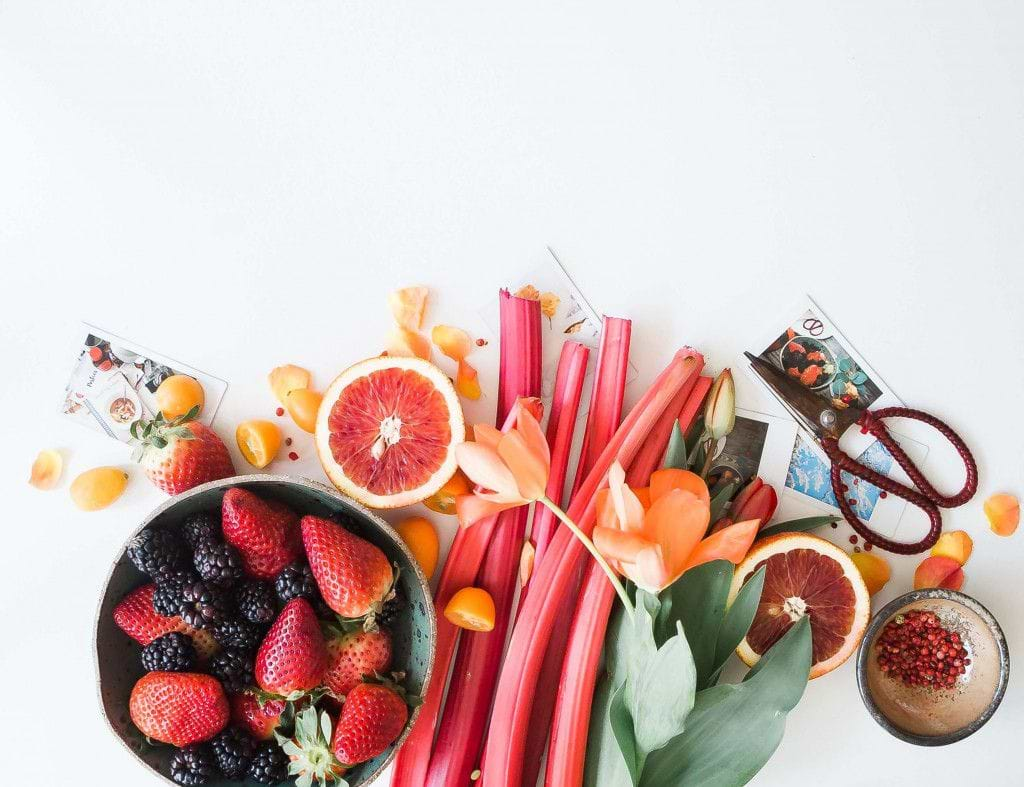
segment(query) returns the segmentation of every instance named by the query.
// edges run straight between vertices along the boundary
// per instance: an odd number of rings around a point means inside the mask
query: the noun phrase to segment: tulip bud
[[[730,518],[734,521],[743,521],[758,519],[762,528],[768,524],[778,505],[778,497],[773,487],[763,482],[759,477],[755,477],[733,500],[730,510]]]
[[[733,378],[729,369],[725,369],[717,377],[707,397],[704,418],[705,436],[716,441],[728,435],[733,430],[735,423],[735,388]]]

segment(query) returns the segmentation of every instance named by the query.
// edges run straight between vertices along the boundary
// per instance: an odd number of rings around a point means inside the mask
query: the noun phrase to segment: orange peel
[[[421,328],[429,291],[426,287],[418,286],[399,288],[388,295],[388,303],[395,321],[400,328],[415,332]]]
[[[43,449],[37,456],[32,465],[29,482],[34,487],[44,491],[53,489],[59,481],[63,470],[63,457],[58,451],[51,449]]]
[[[295,365],[287,364],[275,368],[268,374],[268,382],[275,397],[282,406],[286,406],[288,394],[293,390],[306,389],[311,385],[311,375],[309,371]]]
[[[390,333],[387,348],[387,355],[393,357],[415,357],[430,361],[431,356],[431,345],[427,339],[415,331],[399,326]]]

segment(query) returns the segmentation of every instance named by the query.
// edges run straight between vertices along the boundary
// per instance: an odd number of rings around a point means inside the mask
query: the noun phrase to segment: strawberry
[[[281,570],[301,556],[301,545],[297,526],[298,518],[285,504],[270,500],[263,500],[247,490],[240,488],[232,488],[225,493],[222,504],[223,529],[225,540],[237,548],[241,554],[244,568],[250,575],[263,580],[273,580]]]
[[[125,596],[114,609],[113,617],[118,627],[133,639],[143,645],[147,645],[158,637],[171,632],[180,632],[190,636],[201,659],[208,660],[220,648],[211,633],[203,630],[194,629],[177,616],[169,617],[161,615],[154,610],[152,602],[156,588],[155,584],[148,584],[135,589]]]
[[[253,694],[244,693],[230,695],[229,699],[232,723],[241,728],[258,740],[270,740],[273,736],[275,729],[281,722],[282,714],[287,706],[284,700],[268,700],[261,707],[257,698]]]
[[[331,737],[332,725],[329,713],[325,710],[319,711],[315,706],[309,706],[295,715],[294,736],[289,739],[275,732],[275,739],[290,759],[289,774],[299,776],[295,784],[304,785],[316,784],[322,787],[341,779],[346,769],[335,757],[331,748]]]
[[[386,672],[390,665],[392,653],[391,639],[387,632],[380,630],[369,632],[360,630],[351,632],[337,632],[327,641],[328,667],[323,679],[326,686],[333,694],[339,697],[347,695],[353,688],[361,683],[364,676],[372,677]]]
[[[222,440],[210,428],[194,420],[199,412],[196,406],[183,416],[167,421],[160,412],[151,420],[138,420],[131,425],[131,434],[138,446],[132,458],[141,463],[148,478],[159,488],[172,496],[204,483],[233,476],[235,472],[228,450]]]
[[[368,627],[372,626],[374,617],[381,612],[384,602],[393,595],[394,576],[391,565],[386,556],[378,547],[353,534],[337,523],[314,516],[304,516],[300,523],[302,538],[308,561],[324,600],[331,609],[342,617],[351,619],[366,618]]]
[[[229,705],[221,685],[215,678],[205,674],[172,672],[151,672],[142,677],[135,685],[130,695],[129,710],[133,723],[149,738],[180,747],[212,738],[227,725],[229,718]]]
[[[296,598],[286,604],[264,639],[256,655],[254,673],[257,684],[267,694],[294,700],[318,686],[321,682],[327,666],[327,652],[320,625],[312,606],[304,598]]]
[[[360,683],[348,693],[336,726],[332,742],[333,752],[340,762],[346,765],[354,765],[373,758],[384,752],[402,733],[408,717],[408,709],[405,699],[393,684]]]

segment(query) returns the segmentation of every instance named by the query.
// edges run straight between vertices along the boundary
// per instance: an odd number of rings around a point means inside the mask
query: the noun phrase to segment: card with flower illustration
[[[86,324],[73,370],[65,391],[62,412],[82,424],[101,431],[121,442],[130,442],[130,425],[140,418],[151,418],[157,411],[155,392],[163,380],[174,374],[184,374],[196,378],[204,388],[205,404],[199,420],[208,425],[212,422],[227,387],[225,381],[149,350],[96,327]]]

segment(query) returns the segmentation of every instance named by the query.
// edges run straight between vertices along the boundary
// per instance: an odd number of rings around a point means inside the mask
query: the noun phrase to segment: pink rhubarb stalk
[[[551,725],[551,735],[545,779],[545,787],[576,787],[582,783],[592,703],[607,625],[616,593],[601,568],[595,563],[588,571],[580,594],[564,655],[564,668],[560,670],[560,681],[554,715]],[[661,420],[630,466],[626,481],[632,486],[643,486],[658,466],[676,421],[685,436],[695,420],[713,380],[707,377],[694,377],[666,413],[671,418]],[[678,411],[678,420],[671,414]],[[681,399],[682,407],[676,408]]]
[[[559,528],[551,544],[549,558],[535,572],[536,581],[513,632],[498,684],[483,765],[483,783],[490,787],[521,784],[526,731],[532,709],[532,696],[561,601],[586,556],[586,548],[568,528]],[[680,351],[654,382],[609,441],[569,509],[568,516],[586,536],[592,532],[596,515],[596,491],[607,482],[607,472],[614,461],[628,467],[658,419],[689,378],[697,372],[699,361]]]
[[[584,437],[573,485],[574,492],[579,489],[599,457],[590,447],[605,445],[618,427],[621,420],[632,324],[626,319],[605,317]],[[562,668],[564,652],[575,607],[575,598],[582,580],[582,567],[570,583],[568,592],[563,597],[533,697],[533,707],[529,724],[523,766],[523,784],[536,784],[544,751],[548,741],[548,732],[557,692],[559,674]],[[554,515],[547,508],[543,508],[555,525]],[[520,611],[525,599],[521,598]],[[595,562],[597,570],[603,569]]]
[[[421,787],[425,784],[448,675],[456,650],[461,630],[444,618],[443,611],[456,591],[474,584],[495,531],[502,519],[500,514],[458,530],[443,568],[435,596],[435,613],[437,628],[433,676],[408,738],[397,754],[391,787]],[[498,402],[496,423],[507,433],[515,424],[517,391],[540,391],[541,331],[539,302],[514,297],[503,289],[500,294],[501,335]]]
[[[522,506],[501,513],[475,584],[489,592],[496,604],[495,628],[489,632],[464,632],[460,640],[436,741],[424,783],[430,787],[453,787],[466,784],[479,759],[510,620],[518,577],[519,561],[530,509]],[[502,294],[501,302],[502,366],[510,364],[520,373],[499,387],[499,408],[510,406],[520,397],[540,396],[542,365],[540,302]]]

